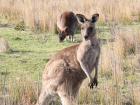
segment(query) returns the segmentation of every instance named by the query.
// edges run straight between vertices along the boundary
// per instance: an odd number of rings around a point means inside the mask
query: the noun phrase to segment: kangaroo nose
[[[84,38],[87,39],[88,37],[88,35],[85,35]]]

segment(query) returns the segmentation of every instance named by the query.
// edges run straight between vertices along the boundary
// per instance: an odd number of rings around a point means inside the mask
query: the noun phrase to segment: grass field
[[[45,33],[39,34],[32,33],[31,31],[23,32],[25,31],[20,32],[13,30],[15,29],[9,28],[0,28],[0,35],[8,39],[10,45],[12,50],[5,54],[1,54],[1,61],[2,65],[0,65],[0,66],[4,71],[7,70],[9,71],[11,75],[17,74],[22,75],[23,73],[31,75],[31,74],[36,77],[36,74],[40,71],[44,69],[42,68],[46,65],[45,64],[54,53],[59,50],[73,43],[59,43],[57,39],[57,36],[55,35]],[[44,37],[47,37],[47,39],[44,39]]]
[[[73,43],[68,41],[64,41],[64,43],[59,43],[57,35],[48,33],[35,33],[29,30],[23,31],[17,31],[11,27],[0,27],[0,35],[8,40],[11,49],[6,53],[1,53],[0,56],[0,96],[0,103],[7,105],[34,105],[39,94],[40,90],[40,86],[41,82],[40,82],[43,69],[44,69],[45,65],[48,61],[55,53],[64,48],[77,43],[80,41],[80,34],[76,34],[77,42]],[[93,105],[93,103],[97,105],[139,105],[140,103],[139,99],[140,93],[140,71],[136,69],[136,63],[139,56],[131,52],[128,53],[128,51],[125,52],[124,49],[132,49],[124,47],[132,41],[129,39],[129,41],[125,43],[124,42],[125,46],[121,46],[124,44],[120,41],[111,42],[105,41],[105,44],[102,45],[102,49],[100,62],[99,69],[100,67],[99,80],[99,84],[98,88],[91,90],[87,87],[87,80],[84,82],[79,95],[79,102],[78,100],[79,105]],[[126,38],[131,38],[131,39],[138,35],[139,37],[139,31],[138,31],[140,27],[139,23],[131,25],[122,25],[118,26],[120,30],[116,29],[113,32],[116,34],[120,34],[126,36]],[[98,32],[98,37],[103,40],[104,39],[110,39],[112,34],[112,29],[108,26],[97,26]],[[60,105],[59,99],[55,105]]]
[[[18,91],[15,90],[19,88],[17,87],[19,86],[22,90],[22,87],[24,83],[22,82],[25,82],[25,84],[32,81],[33,83],[31,84],[34,84],[37,80],[37,82],[41,80],[41,75],[46,63],[47,63],[51,56],[59,50],[73,44],[74,43],[69,43],[65,42],[63,43],[59,43],[57,39],[57,35],[55,35],[47,33],[34,33],[30,31],[17,31],[12,28],[5,27],[3,28],[4,27],[0,28],[0,35],[8,40],[11,49],[6,53],[1,53],[0,56],[0,96],[3,96],[5,91],[5,89],[4,87],[5,85],[7,90],[8,88],[8,94],[14,95],[11,97],[18,97],[20,96],[16,96]],[[9,93],[11,90],[11,89],[16,89],[11,91],[14,93]],[[33,85],[37,87],[34,88],[38,88],[38,85]],[[19,94],[22,94],[22,92],[19,92]],[[30,88],[30,85],[29,84],[26,88],[29,86]],[[14,86],[13,87],[13,88],[10,87]],[[18,100],[19,102],[21,101],[19,100]],[[0,103],[1,105],[1,100]]]
[[[45,66],[51,57],[60,50],[64,48],[75,44],[80,43],[81,39],[80,32],[75,35],[77,41],[73,43],[65,40],[62,44],[58,42],[58,37],[55,33],[56,29],[56,18],[64,11],[72,11],[75,13],[79,13],[83,14],[88,17],[95,13],[99,13],[100,17],[97,26],[97,35],[100,40],[101,44],[101,55],[99,65],[99,83],[98,87],[91,90],[88,87],[88,82],[86,79],[80,89],[77,105],[140,105],[140,39],[140,0],[71,0],[69,3],[69,0],[0,0],[0,105],[35,105],[37,99],[40,93],[42,72]],[[57,96],[55,104],[49,104],[52,105],[61,105],[60,101]],[[1,49],[7,49],[9,51],[1,53]],[[2,46],[7,45],[6,47]]]

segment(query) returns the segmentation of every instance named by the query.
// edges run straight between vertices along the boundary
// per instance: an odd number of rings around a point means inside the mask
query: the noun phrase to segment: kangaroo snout
[[[59,38],[59,42],[64,42],[62,41],[66,38],[59,35],[60,37]]]
[[[87,39],[88,39],[88,35],[85,35],[84,38]]]

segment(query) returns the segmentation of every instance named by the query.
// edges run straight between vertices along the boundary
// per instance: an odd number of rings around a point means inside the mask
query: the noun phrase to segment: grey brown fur
[[[55,95],[57,94],[60,98],[62,102],[62,105],[76,105],[76,97],[80,88],[81,84],[86,77],[88,77],[89,81],[89,87],[92,88],[94,87],[92,86],[97,86],[98,82],[98,64],[100,52],[100,48],[98,39],[96,38],[96,34],[95,23],[97,20],[99,16],[99,14],[94,14],[91,19],[88,19],[84,16],[80,14],[77,14],[77,17],[78,21],[81,25],[81,33],[83,40],[80,44],[75,45],[64,49],[57,53],[47,64],[43,73],[42,84],[42,89],[37,105],[47,105],[49,95]],[[92,79],[91,72],[92,72],[95,67],[95,75]]]

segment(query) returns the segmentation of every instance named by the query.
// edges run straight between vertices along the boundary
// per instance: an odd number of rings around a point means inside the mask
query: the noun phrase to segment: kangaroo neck
[[[98,44],[97,37],[95,36],[92,37],[87,39],[86,41],[84,38],[81,44],[83,45],[94,46],[96,46]]]

